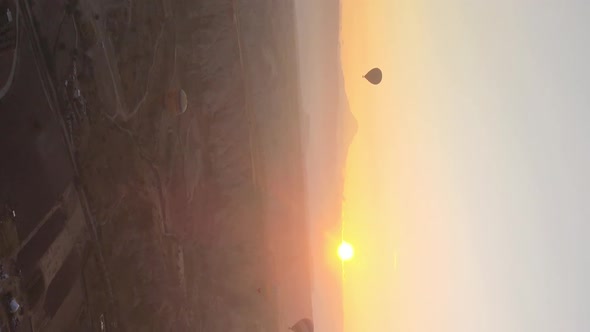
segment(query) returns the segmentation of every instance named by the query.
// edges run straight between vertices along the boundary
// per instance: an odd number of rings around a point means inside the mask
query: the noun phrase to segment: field
[[[76,3],[77,26],[83,55],[80,64],[87,69],[80,78],[80,87],[88,106],[86,118],[72,131],[81,183],[88,198],[91,213],[97,221],[100,244],[112,288],[114,302],[107,318],[112,329],[124,331],[276,331],[311,313],[309,257],[304,212],[304,189],[294,15],[292,1],[247,1],[207,0],[198,2],[170,0],[83,2]],[[188,95],[188,110],[177,116],[163,109],[163,94],[172,87],[182,87]],[[96,285],[87,296],[90,302],[105,303],[104,285],[87,273],[87,282]]]

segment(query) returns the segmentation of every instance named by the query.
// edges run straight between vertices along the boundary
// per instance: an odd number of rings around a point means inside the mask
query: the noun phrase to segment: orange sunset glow
[[[588,68],[587,17],[590,7],[576,3],[548,2],[541,6],[528,2],[501,1],[341,0],[340,54],[347,100],[359,127],[347,154],[342,211],[342,238],[354,244],[355,258],[343,265],[343,330],[347,332],[370,331],[467,331],[582,330],[589,325],[583,310],[588,297],[578,295],[586,290],[587,267],[579,262],[587,258],[579,235],[587,231],[587,176],[587,104]],[[371,85],[361,77],[374,66],[383,69],[383,81],[378,85]]]
[[[412,178],[402,178],[409,173],[401,168],[408,163],[399,163],[397,159],[405,153],[413,154],[413,151],[394,151],[397,143],[396,137],[405,137],[411,127],[400,127],[400,120],[410,124],[409,117],[397,111],[411,101],[409,88],[411,77],[405,71],[404,64],[411,66],[414,61],[406,61],[405,57],[418,56],[402,50],[395,52],[393,44],[410,46],[419,40],[418,22],[409,21],[406,14],[403,20],[396,19],[396,11],[404,10],[403,2],[395,2],[399,8],[394,8],[391,1],[364,1],[346,0],[342,2],[341,23],[341,55],[346,91],[351,110],[358,122],[358,131],[350,148],[346,165],[343,209],[342,214],[343,236],[354,243],[358,256],[344,265],[343,296],[344,331],[382,330],[391,331],[400,326],[395,317],[404,313],[399,290],[402,281],[395,271],[398,267],[399,236],[404,209],[396,209],[396,197],[402,195],[403,181],[412,181]],[[380,67],[384,74],[382,84],[375,86],[367,83],[362,77],[372,67]],[[401,254],[399,265],[403,267],[403,254]],[[409,39],[414,34],[417,40]]]
[[[377,292],[366,286],[382,278],[379,273],[387,274],[388,268],[386,255],[379,254],[380,232],[375,232],[365,226],[386,218],[374,203],[375,184],[380,181],[380,173],[372,171],[375,167],[375,158],[383,146],[374,145],[374,127],[378,125],[375,111],[383,112],[381,94],[392,84],[390,57],[388,57],[388,41],[387,26],[383,11],[387,1],[362,2],[351,0],[342,2],[341,23],[341,58],[345,80],[345,87],[351,111],[357,120],[359,129],[350,148],[346,165],[344,197],[342,219],[344,236],[354,243],[359,255],[356,259],[347,262],[343,272],[346,276],[343,282],[344,314],[344,331],[378,330],[384,327],[380,324],[375,324],[374,314],[381,315],[386,314],[387,308],[375,306],[379,297],[393,291],[394,285],[381,282],[376,283],[381,287],[389,288]],[[369,85],[362,77],[369,69],[378,66],[385,72],[383,82],[378,86]],[[382,227],[395,227],[386,224]]]

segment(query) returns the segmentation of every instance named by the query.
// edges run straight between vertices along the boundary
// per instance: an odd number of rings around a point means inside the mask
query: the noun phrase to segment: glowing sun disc
[[[354,249],[351,244],[348,243],[344,241],[339,245],[338,250],[338,254],[339,258],[343,261],[347,261],[353,258],[354,254]]]

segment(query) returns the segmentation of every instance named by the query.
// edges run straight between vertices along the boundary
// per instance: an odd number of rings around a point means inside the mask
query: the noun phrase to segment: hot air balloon
[[[179,88],[174,88],[169,90],[166,94],[166,99],[165,101],[166,107],[170,112],[174,114],[179,115],[185,112],[187,108],[187,96],[184,90]]]
[[[309,319],[307,318],[303,318],[296,323],[291,327],[289,329],[294,332],[313,332],[314,330],[314,326],[313,322]]]
[[[382,71],[378,68],[374,68],[369,71],[363,76],[366,80],[375,85],[379,84],[382,80]]]

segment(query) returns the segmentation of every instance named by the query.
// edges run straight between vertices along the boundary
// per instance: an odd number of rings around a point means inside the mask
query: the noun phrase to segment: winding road
[[[17,0],[16,3],[15,25],[16,27],[16,44],[13,51],[11,67],[9,75],[6,81],[0,90],[0,100],[2,100],[11,88],[14,78],[18,62],[19,50],[20,28],[20,6]]]

